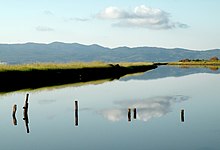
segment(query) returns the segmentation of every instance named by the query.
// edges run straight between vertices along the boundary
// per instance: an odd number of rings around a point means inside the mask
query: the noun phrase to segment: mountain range
[[[181,59],[208,59],[214,56],[220,57],[220,49],[201,51],[196,51],[178,48],[171,49],[152,47],[133,47],[135,48],[125,47],[109,48],[100,46],[96,44],[90,45],[86,45],[75,43],[70,43],[55,42],[48,44],[31,43],[19,44],[0,44],[0,62],[4,62],[10,64],[21,64],[25,63],[46,62],[67,62],[80,61],[89,62],[93,61],[114,62],[137,62],[141,61],[156,62],[164,62],[177,61]]]

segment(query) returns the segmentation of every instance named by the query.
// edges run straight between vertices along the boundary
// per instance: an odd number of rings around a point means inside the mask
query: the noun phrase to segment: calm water
[[[195,72],[186,74],[187,70],[178,68],[162,67],[157,69],[139,76],[127,77],[117,80],[96,85],[86,85],[78,87],[71,87],[49,90],[18,92],[6,94],[0,96],[0,149],[5,150],[25,150],[29,149],[34,150],[68,150],[72,149],[81,150],[91,149],[98,150],[147,150],[214,150],[220,150],[220,95],[220,73],[201,69],[193,69]],[[29,101],[28,120],[23,120],[23,109],[26,92],[30,93]],[[15,117],[12,117],[12,106],[17,103],[17,112]],[[75,112],[74,101],[77,100],[79,107],[78,112]],[[136,119],[134,115],[134,108],[136,108]],[[76,125],[77,117],[78,113],[78,125]],[[180,114],[184,108],[184,114]],[[130,114],[127,112],[130,108]]]

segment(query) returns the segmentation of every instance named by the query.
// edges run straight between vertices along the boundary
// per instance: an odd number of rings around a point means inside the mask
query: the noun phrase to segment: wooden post
[[[184,122],[185,121],[184,114],[184,109],[182,109],[181,112],[181,122]]]
[[[133,113],[133,118],[136,119],[137,113],[137,109],[135,108],[133,109],[134,115]]]
[[[128,108],[128,120],[130,123],[131,119],[131,110],[132,109]]]
[[[22,108],[27,111],[28,111],[28,102],[29,94],[26,95],[25,106]]]
[[[27,132],[27,133],[31,132],[29,130],[29,125],[28,127],[29,122],[28,115],[28,102],[29,94],[26,95],[25,106],[22,108],[24,109],[23,113],[24,117],[23,119],[25,122],[25,124]]]
[[[16,125],[17,125],[16,113],[17,109],[17,105],[15,103],[13,106],[12,118],[13,116],[13,124]]]
[[[78,126],[78,101],[75,101],[75,126]]]
[[[24,109],[23,113],[24,117],[24,120],[28,114],[28,102],[29,94],[27,94],[26,97],[25,104],[23,108]]]

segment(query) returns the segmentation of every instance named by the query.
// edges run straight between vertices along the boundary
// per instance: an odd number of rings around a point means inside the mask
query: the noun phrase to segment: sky
[[[42,43],[49,43],[57,41],[66,43],[97,44],[107,47],[113,48],[122,46],[135,47],[145,46],[171,48],[184,48],[194,50],[220,49],[220,8],[220,0],[119,0],[79,0],[81,1],[73,0],[0,0],[0,44],[11,43],[25,43],[29,42]]]

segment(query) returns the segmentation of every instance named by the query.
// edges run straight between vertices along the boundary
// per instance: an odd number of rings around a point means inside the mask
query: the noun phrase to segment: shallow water
[[[23,120],[23,109],[26,92],[14,92],[0,96],[0,131],[1,137],[0,144],[0,148],[4,150],[14,150],[23,149],[40,150],[80,149],[111,150],[116,149],[120,150],[125,149],[148,150],[162,150],[166,149],[173,150],[184,150],[188,149],[203,150],[217,150],[220,146],[220,119],[219,115],[220,97],[220,74],[216,73],[202,71],[191,74],[174,75],[175,73],[183,71],[179,68],[174,68],[173,74],[169,71],[169,75],[165,76],[164,69],[170,70],[164,66],[142,75],[131,77],[127,77],[117,80],[96,85],[87,85],[76,87],[68,87],[59,89],[34,91],[27,91],[30,95],[29,100],[28,119],[28,123]],[[12,117],[12,106],[17,103],[17,112],[15,117]],[[75,113],[75,101],[78,101],[79,109]],[[159,74],[161,69],[163,76],[154,78],[152,77]],[[136,108],[136,119],[134,115],[134,108]],[[76,113],[78,114],[78,125],[76,125],[77,118]],[[185,111],[181,116],[181,110]],[[17,119],[17,125],[13,125]],[[30,130],[27,134],[27,126]],[[149,73],[151,77],[147,76]]]

